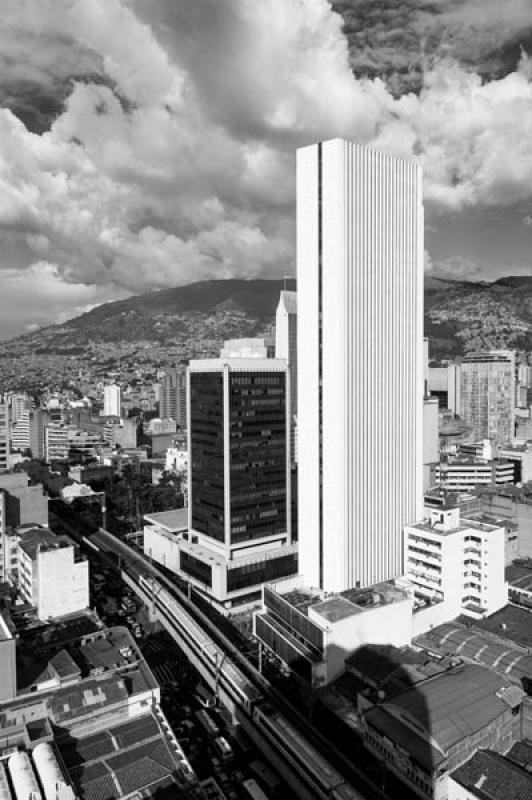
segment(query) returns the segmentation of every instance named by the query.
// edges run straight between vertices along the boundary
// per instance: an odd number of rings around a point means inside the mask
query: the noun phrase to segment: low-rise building
[[[493,484],[498,485],[513,484],[515,480],[515,466],[513,461],[501,459],[486,460],[468,456],[459,456],[447,455],[445,463],[437,464],[434,470],[435,482],[450,491],[468,491],[479,485]]]
[[[46,800],[71,800],[75,798],[126,798],[150,796],[189,797],[199,785],[195,775],[160,706],[160,689],[128,630],[121,627],[99,629],[65,640],[64,630],[54,631],[54,626],[48,626],[46,641],[37,634],[32,642],[19,642],[20,647],[30,648],[32,669],[29,683],[21,677],[18,695],[1,703],[0,728],[0,787],[8,799],[10,783],[5,779],[8,773],[18,798],[41,798],[41,786]],[[3,675],[3,665],[0,661],[0,682]]]
[[[303,588],[296,578],[263,587],[262,609],[254,614],[254,634],[268,649],[314,686],[319,686],[330,682],[345,670],[345,660],[357,649],[368,644],[391,644],[399,647],[410,643],[412,632],[412,596],[402,581],[381,583],[366,589],[351,589],[336,595]]]
[[[188,529],[188,508],[145,515],[144,538],[144,551],[145,555],[188,580],[197,588],[218,604],[222,612],[245,603],[260,601],[262,584],[294,573],[297,568],[297,544],[287,544],[277,548],[258,547],[249,553],[245,551],[229,560],[224,555],[212,548],[204,541],[200,542],[195,534]],[[254,593],[250,598],[250,590]]]
[[[7,581],[18,575],[18,554],[19,538],[16,532],[18,526],[27,524],[38,525],[48,525],[48,498],[44,493],[41,485],[30,486],[26,473],[7,473],[0,476],[0,581]]]
[[[56,459],[60,460],[67,459],[69,447],[69,430],[68,426],[60,422],[52,422],[44,428],[44,454],[46,461],[50,463]]]
[[[23,598],[36,608],[39,619],[44,620],[56,618],[84,610],[89,607],[89,562],[79,557],[74,543],[67,536],[57,536],[46,528],[31,528],[20,533],[18,551],[18,588]]]
[[[17,690],[16,663],[16,641],[7,619],[0,612],[0,704],[4,702],[15,698]]]
[[[504,517],[512,521],[517,527],[517,546],[519,558],[532,558],[532,489],[530,485],[521,487],[509,486],[503,487],[490,485],[480,491],[479,495],[483,512]]]
[[[3,402],[0,398],[0,473],[8,470],[9,464],[11,434],[10,425],[10,407],[8,402]]]
[[[488,616],[508,603],[508,589],[504,576],[506,528],[468,519],[461,519],[459,508],[446,509],[431,509],[429,517],[422,522],[405,526],[404,532],[405,562],[405,577],[412,583],[415,598],[414,633],[421,633],[431,627],[453,619],[462,613],[474,617]]]
[[[449,793],[449,774],[471,757],[480,744],[504,754],[521,736],[521,709],[525,693],[516,686],[509,686],[505,679],[483,667],[465,664],[425,680],[366,709],[363,714],[365,743],[369,750],[419,796],[428,800],[445,800],[456,797]]]

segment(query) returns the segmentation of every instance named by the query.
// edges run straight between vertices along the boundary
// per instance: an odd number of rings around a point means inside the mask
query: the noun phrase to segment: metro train
[[[216,682],[253,721],[255,726],[283,760],[289,762],[317,797],[327,800],[366,800],[364,796],[347,783],[343,777],[284,715],[267,702],[260,691],[248,679],[237,664],[232,661],[221,648],[217,646],[176,599],[153,578],[140,575],[138,584],[160,613],[201,660],[213,676]]]

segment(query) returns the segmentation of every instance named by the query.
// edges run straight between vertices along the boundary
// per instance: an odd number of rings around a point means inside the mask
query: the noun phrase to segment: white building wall
[[[357,585],[365,586],[402,574],[402,529],[405,523],[422,517],[423,338],[422,333],[422,297],[423,213],[421,201],[421,170],[415,165],[340,139],[321,144],[322,211],[318,201],[320,144],[300,149],[297,154],[298,298],[299,494],[300,569],[307,583],[329,590],[341,590]],[[323,487],[320,491],[320,405],[322,422]]]
[[[176,573],[179,571],[179,542],[174,536],[165,532],[154,525],[144,525],[144,554],[158,563],[163,565],[168,569]]]
[[[439,624],[452,620],[462,613],[472,614],[463,599],[469,596],[478,598],[478,613],[493,614],[508,603],[508,586],[504,578],[506,532],[504,527],[478,524],[475,520],[460,519],[459,508],[444,510],[431,510],[431,522],[421,526],[405,526],[405,577],[411,581],[418,596],[441,601],[430,606],[416,610],[414,614],[414,637]],[[481,589],[466,586],[472,582]]]
[[[10,413],[9,404],[0,401],[0,472],[7,470],[9,466],[10,448]]]
[[[345,670],[345,659],[361,647],[370,645],[391,645],[402,647],[410,644],[412,637],[412,597],[405,597],[405,599],[382,605],[366,608],[360,613],[329,625],[325,637],[324,667],[326,671],[323,677],[328,682],[332,681]],[[309,618],[321,626],[328,625],[323,617],[311,607],[308,612]]]
[[[114,384],[104,386],[104,416],[112,416],[121,417],[121,392],[120,387]]]
[[[447,796],[448,800],[480,800],[487,795],[482,792],[473,792],[469,790],[456,781],[449,775],[447,778]]]
[[[50,549],[45,549],[38,551],[33,570],[38,576],[36,603],[39,619],[45,619],[59,617],[89,608],[89,561],[74,562],[74,548],[69,546]]]
[[[319,275],[318,200],[318,147],[307,147],[297,151],[297,256],[298,302],[297,332],[298,346],[298,394],[299,398],[298,425],[298,525],[300,546],[299,555],[299,571],[308,585],[319,586],[322,579],[320,569],[323,548],[321,535],[320,476],[320,443],[318,433],[320,422],[320,372]]]
[[[439,459],[439,417],[438,400],[435,398],[425,398],[423,406],[423,488],[425,492],[432,485],[432,465],[436,464]]]

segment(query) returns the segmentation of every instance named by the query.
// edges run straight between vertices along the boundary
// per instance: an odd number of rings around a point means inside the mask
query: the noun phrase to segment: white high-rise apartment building
[[[119,386],[115,384],[111,384],[104,387],[104,416],[110,416],[121,417],[121,391]]]
[[[0,472],[7,470],[9,466],[10,448],[10,422],[9,403],[2,401],[0,396]]]
[[[297,154],[298,417],[299,461],[299,569],[307,583],[331,592],[371,584],[403,573],[402,530],[405,524],[422,518],[423,349],[423,218],[421,170],[416,164],[344,140],[337,139],[301,148]]]

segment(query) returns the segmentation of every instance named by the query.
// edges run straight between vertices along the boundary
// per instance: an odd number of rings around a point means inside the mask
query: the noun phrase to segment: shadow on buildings
[[[420,654],[405,655],[405,651],[389,646],[365,645],[350,655],[339,648],[329,647],[329,663],[346,664],[346,671],[330,685],[312,690],[307,680],[286,678],[283,690],[327,739],[353,768],[342,770],[351,784],[369,798],[412,800],[422,797],[428,800],[437,796],[438,769],[445,758],[434,744],[429,710],[423,694],[415,687],[420,678],[419,668],[423,664],[407,663],[428,661]],[[296,670],[304,665],[295,663],[290,666]],[[400,707],[394,704],[394,699],[400,697]]]

